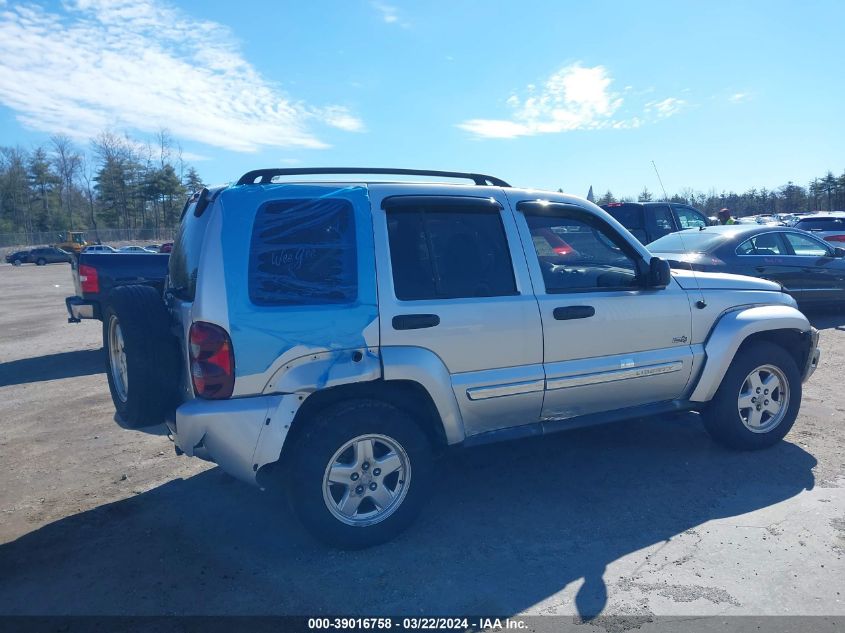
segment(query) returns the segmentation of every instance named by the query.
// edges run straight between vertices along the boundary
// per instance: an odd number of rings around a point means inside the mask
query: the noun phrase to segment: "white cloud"
[[[740,103],[748,100],[752,97],[749,93],[745,92],[738,92],[729,96],[728,100],[733,103]]]
[[[372,1],[371,5],[380,15],[383,21],[388,24],[394,24],[405,28],[409,28],[409,23],[406,21],[400,18],[399,13],[397,8],[389,4],[377,1]]]
[[[227,28],[217,23],[197,19],[156,0],[66,0],[64,13],[53,13],[33,4],[22,4],[0,12],[0,103],[18,112],[18,119],[28,127],[53,133],[60,132],[79,138],[92,137],[105,128],[117,128],[150,132],[165,127],[181,138],[236,151],[254,151],[263,146],[320,148],[328,146],[310,130],[317,123],[348,131],[362,131],[363,123],[342,105],[315,106],[290,98],[245,60]]]
[[[671,97],[658,101],[653,101],[646,104],[645,112],[650,113],[654,112],[658,118],[667,118],[678,113],[687,106],[687,101],[678,98]]]
[[[209,156],[192,152],[183,151],[181,156],[184,160],[193,162],[197,162],[211,160]]]
[[[563,67],[552,75],[538,88],[532,84],[528,84],[526,97],[511,95],[505,102],[513,112],[511,119],[473,119],[460,123],[459,127],[481,137],[506,138],[606,127],[614,124],[613,117],[622,104],[622,98],[610,90],[611,78],[603,66],[585,67],[578,63]]]
[[[513,94],[505,102],[512,113],[508,119],[468,119],[457,126],[480,138],[512,138],[542,134],[595,129],[634,129],[652,121],[673,116],[688,105],[685,100],[672,97],[627,108],[629,112],[622,112],[623,97],[612,89],[613,80],[605,66],[585,67],[579,62],[561,68],[539,86],[527,84],[524,96]],[[654,91],[653,87],[635,92],[634,86],[626,85],[623,89],[627,99],[636,99]]]

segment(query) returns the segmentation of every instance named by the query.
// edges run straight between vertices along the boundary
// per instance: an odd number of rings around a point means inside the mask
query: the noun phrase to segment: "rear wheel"
[[[291,469],[287,471],[287,488],[290,501],[299,518],[316,537],[330,545],[346,548],[363,548],[388,541],[405,529],[418,514],[426,498],[433,470],[432,451],[428,439],[411,416],[394,406],[375,400],[356,400],[340,403],[325,409],[309,420],[301,421],[309,427],[292,448]]]
[[[15,266],[19,266],[22,264],[22,260],[18,258],[17,258],[13,261],[13,265]]]
[[[129,285],[117,288],[111,295],[103,312],[103,346],[106,353],[106,369],[112,400],[124,426],[138,428],[160,424],[175,404],[179,381],[177,344],[169,329],[169,316],[161,298],[153,287]]]
[[[802,398],[802,388],[800,374],[792,356],[782,348],[767,342],[759,342],[741,348],[727,372],[715,396],[704,412],[705,428],[718,443],[734,449],[751,450],[770,446],[781,440],[790,430],[796,419]]]
[[[39,258],[36,262],[36,263],[38,266],[42,266],[46,265],[46,260],[43,258]]]

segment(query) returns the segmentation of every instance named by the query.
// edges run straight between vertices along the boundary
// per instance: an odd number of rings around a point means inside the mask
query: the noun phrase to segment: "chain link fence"
[[[176,232],[176,228],[151,228],[129,229],[106,228],[97,230],[91,229],[83,230],[84,238],[87,242],[92,243],[100,242],[104,244],[120,245],[135,242],[161,242],[172,241]],[[0,233],[0,249],[7,250],[17,247],[22,248],[52,245],[64,241],[62,233],[55,231],[47,231],[45,232],[19,233]]]

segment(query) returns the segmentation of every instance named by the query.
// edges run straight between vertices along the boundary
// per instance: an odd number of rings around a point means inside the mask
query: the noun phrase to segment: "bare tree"
[[[61,204],[65,207],[68,215],[68,229],[73,229],[73,213],[72,199],[73,185],[81,168],[82,158],[69,137],[62,135],[55,135],[50,138],[53,149],[53,164],[61,182],[59,191]]]

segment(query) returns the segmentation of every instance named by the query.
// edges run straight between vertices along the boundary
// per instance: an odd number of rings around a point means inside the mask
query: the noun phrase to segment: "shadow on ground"
[[[257,614],[517,613],[575,583],[581,583],[574,606],[585,617],[601,612],[609,594],[603,575],[607,564],[642,548],[661,543],[714,518],[739,515],[775,504],[813,487],[813,457],[788,441],[758,453],[733,453],[712,445],[694,413],[667,419],[649,419],[470,450],[447,457],[440,465],[433,497],[420,520],[396,541],[358,553],[330,550],[309,539],[276,496],[253,489],[213,469],[185,480],[176,480],[130,498],[62,519],[0,547],[0,613]]]
[[[94,350],[89,349],[52,354],[43,356],[0,363],[0,387],[37,382],[82,376],[103,373],[105,369],[104,351],[100,349]]]

